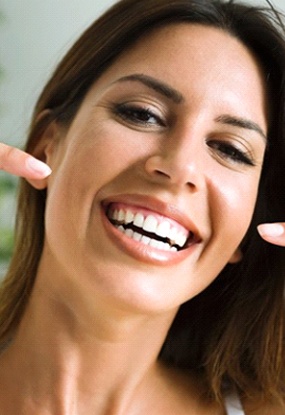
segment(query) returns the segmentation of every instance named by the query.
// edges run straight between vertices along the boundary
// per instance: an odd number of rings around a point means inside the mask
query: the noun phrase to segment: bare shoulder
[[[165,403],[165,408],[160,407],[160,411],[154,413],[162,413],[166,415],[170,414],[189,415],[225,415],[225,411],[224,407],[209,399],[207,397],[205,384],[202,379],[187,372],[171,367],[160,365],[159,374],[160,379],[159,381],[160,385],[159,387],[164,397],[163,406]]]
[[[285,406],[282,407],[281,405],[277,404],[260,404],[245,402],[243,402],[244,410],[246,415],[285,415]]]

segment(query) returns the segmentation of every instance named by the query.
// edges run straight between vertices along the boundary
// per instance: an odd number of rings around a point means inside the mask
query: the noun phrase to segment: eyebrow
[[[150,76],[142,74],[133,74],[131,75],[125,76],[117,80],[116,82],[138,81],[162,95],[171,100],[175,103],[178,104],[184,102],[184,98],[182,94],[168,85],[163,82],[156,79]]]
[[[177,104],[183,103],[185,99],[181,93],[167,84],[159,80],[148,75],[142,74],[130,74],[119,79],[114,83],[126,82],[131,81],[135,82],[139,82],[152,89],[162,95],[171,100]],[[220,123],[237,127],[257,132],[261,136],[266,143],[267,141],[267,137],[260,126],[256,123],[248,119],[233,116],[229,115],[222,115],[215,119],[215,121]]]
[[[257,132],[263,139],[266,143],[267,141],[267,137],[260,126],[256,123],[250,120],[243,118],[233,116],[229,115],[222,115],[215,119],[216,122],[219,122],[223,124],[230,125],[232,126]]]

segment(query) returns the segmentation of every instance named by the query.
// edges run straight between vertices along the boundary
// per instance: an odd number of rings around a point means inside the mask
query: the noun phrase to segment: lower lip
[[[198,243],[194,243],[187,248],[177,252],[160,250],[144,244],[140,242],[136,241],[119,231],[116,227],[111,224],[106,215],[103,208],[101,212],[102,220],[103,224],[107,234],[113,242],[120,250],[138,260],[146,263],[158,265],[166,265],[164,266],[174,265],[184,260],[191,255],[197,246]]]

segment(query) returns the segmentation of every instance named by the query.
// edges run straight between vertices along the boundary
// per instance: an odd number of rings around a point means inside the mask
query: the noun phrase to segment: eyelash
[[[114,105],[113,109],[113,113],[120,118],[125,121],[133,124],[138,126],[151,128],[156,126],[159,127],[166,127],[166,122],[149,108],[145,108],[141,106],[132,104],[127,104],[123,103]],[[247,152],[241,150],[234,146],[234,145],[224,141],[216,140],[211,139],[207,141],[207,145],[212,149],[218,152],[219,156],[224,159],[238,164],[242,164],[250,166],[255,166],[254,162]],[[151,118],[154,121],[150,121]]]
[[[210,148],[216,150],[222,158],[227,159],[225,160],[229,159],[234,162],[239,164],[243,164],[251,166],[255,166],[255,164],[251,157],[244,151],[241,150],[236,147],[232,144],[228,143],[224,141],[212,140],[211,140],[207,142],[207,144]]]
[[[137,105],[123,104],[114,105],[113,112],[122,119],[133,124],[140,126],[151,127],[155,126],[162,127],[166,127],[166,123],[156,114],[151,110],[149,108],[145,108]],[[150,121],[151,117],[154,121]]]

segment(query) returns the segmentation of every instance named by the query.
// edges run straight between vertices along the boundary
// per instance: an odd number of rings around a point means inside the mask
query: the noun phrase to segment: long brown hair
[[[242,243],[243,259],[239,264],[227,266],[210,286],[198,296],[182,305],[171,328],[161,351],[160,358],[169,363],[201,374],[208,386],[209,393],[221,401],[224,384],[233,385],[248,396],[285,403],[284,297],[285,256],[283,249],[267,244],[257,235],[256,225],[262,222],[283,220],[285,210],[285,93],[285,43],[275,15],[272,10],[243,5],[233,1],[211,0],[121,0],[94,23],[78,40],[59,65],[40,96],[34,112],[26,150],[33,153],[36,144],[49,124],[55,120],[69,126],[90,87],[121,53],[143,35],[160,26],[181,22],[196,23],[220,28],[236,37],[254,53],[263,68],[268,87],[268,101],[271,117],[267,149],[256,207],[251,225]],[[21,181],[17,220],[15,248],[10,267],[0,292],[0,341],[4,342],[12,336],[20,321],[30,296],[42,250],[44,235],[44,219],[46,192],[34,190],[25,180]]]

